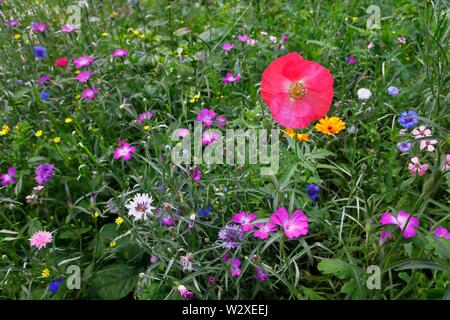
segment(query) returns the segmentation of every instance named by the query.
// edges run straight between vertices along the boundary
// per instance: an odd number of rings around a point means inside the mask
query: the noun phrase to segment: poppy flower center
[[[298,100],[302,99],[305,95],[306,91],[304,86],[303,81],[299,80],[299,81],[293,83],[289,86],[288,93],[290,98],[294,100]]]

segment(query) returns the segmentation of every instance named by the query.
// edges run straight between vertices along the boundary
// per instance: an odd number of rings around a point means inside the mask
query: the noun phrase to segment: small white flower
[[[357,92],[358,98],[361,100],[368,100],[372,95],[372,91],[366,88],[360,88]]]
[[[128,212],[129,216],[133,216],[135,220],[146,219],[147,219],[147,215],[152,214],[152,210],[156,208],[151,206],[152,201],[153,201],[152,197],[147,194],[139,194],[139,193],[124,206],[129,210]]]

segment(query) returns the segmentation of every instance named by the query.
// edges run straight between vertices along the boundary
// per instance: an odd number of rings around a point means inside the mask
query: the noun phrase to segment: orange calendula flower
[[[315,129],[320,132],[326,134],[332,135],[333,134],[337,134],[344,129],[345,129],[345,122],[340,119],[339,117],[334,116],[329,118],[327,117],[324,118],[319,120],[319,123],[315,125]]]
[[[295,139],[299,141],[300,142],[309,141],[309,134],[303,134],[299,133],[295,134],[295,132],[293,128],[287,128],[287,130],[286,131],[282,130],[285,134],[284,136],[288,135],[289,136],[293,139]]]

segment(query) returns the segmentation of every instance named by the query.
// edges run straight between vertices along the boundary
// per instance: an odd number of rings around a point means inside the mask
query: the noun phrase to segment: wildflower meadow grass
[[[40,299],[241,300],[248,299],[317,300],[360,299],[386,300],[411,299],[450,299],[450,165],[448,49],[449,38],[448,1],[238,1],[150,1],[0,0],[0,299]]]

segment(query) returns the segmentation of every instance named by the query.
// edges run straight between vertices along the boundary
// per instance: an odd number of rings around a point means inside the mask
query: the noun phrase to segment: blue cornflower
[[[308,197],[313,201],[317,200],[317,199],[319,196],[320,189],[316,184],[312,183],[313,184],[308,184],[305,188],[305,189],[307,192]]]
[[[36,58],[41,59],[45,57],[46,55],[46,49],[43,47],[38,45],[34,47],[34,54]]]
[[[48,290],[54,294],[56,294],[57,293],[61,285],[64,281],[64,279],[63,278],[59,278],[53,281],[50,281],[48,289],[50,289]]]
[[[387,90],[389,95],[392,96],[397,96],[399,93],[399,89],[397,87],[393,86],[389,86]]]
[[[398,121],[400,125],[404,128],[408,129],[413,127],[417,125],[419,121],[417,112],[416,112],[412,110],[408,110],[401,113]]]
[[[405,142],[401,142],[397,143],[397,147],[402,153],[406,153],[410,151],[411,147],[411,143],[404,141]]]
[[[211,205],[208,205],[206,209],[198,209],[196,212],[196,214],[202,217],[206,217],[207,216],[211,213],[212,209]]]
[[[48,99],[49,95],[49,93],[42,91],[44,92],[40,92],[40,96],[41,100],[45,100],[44,101]]]

